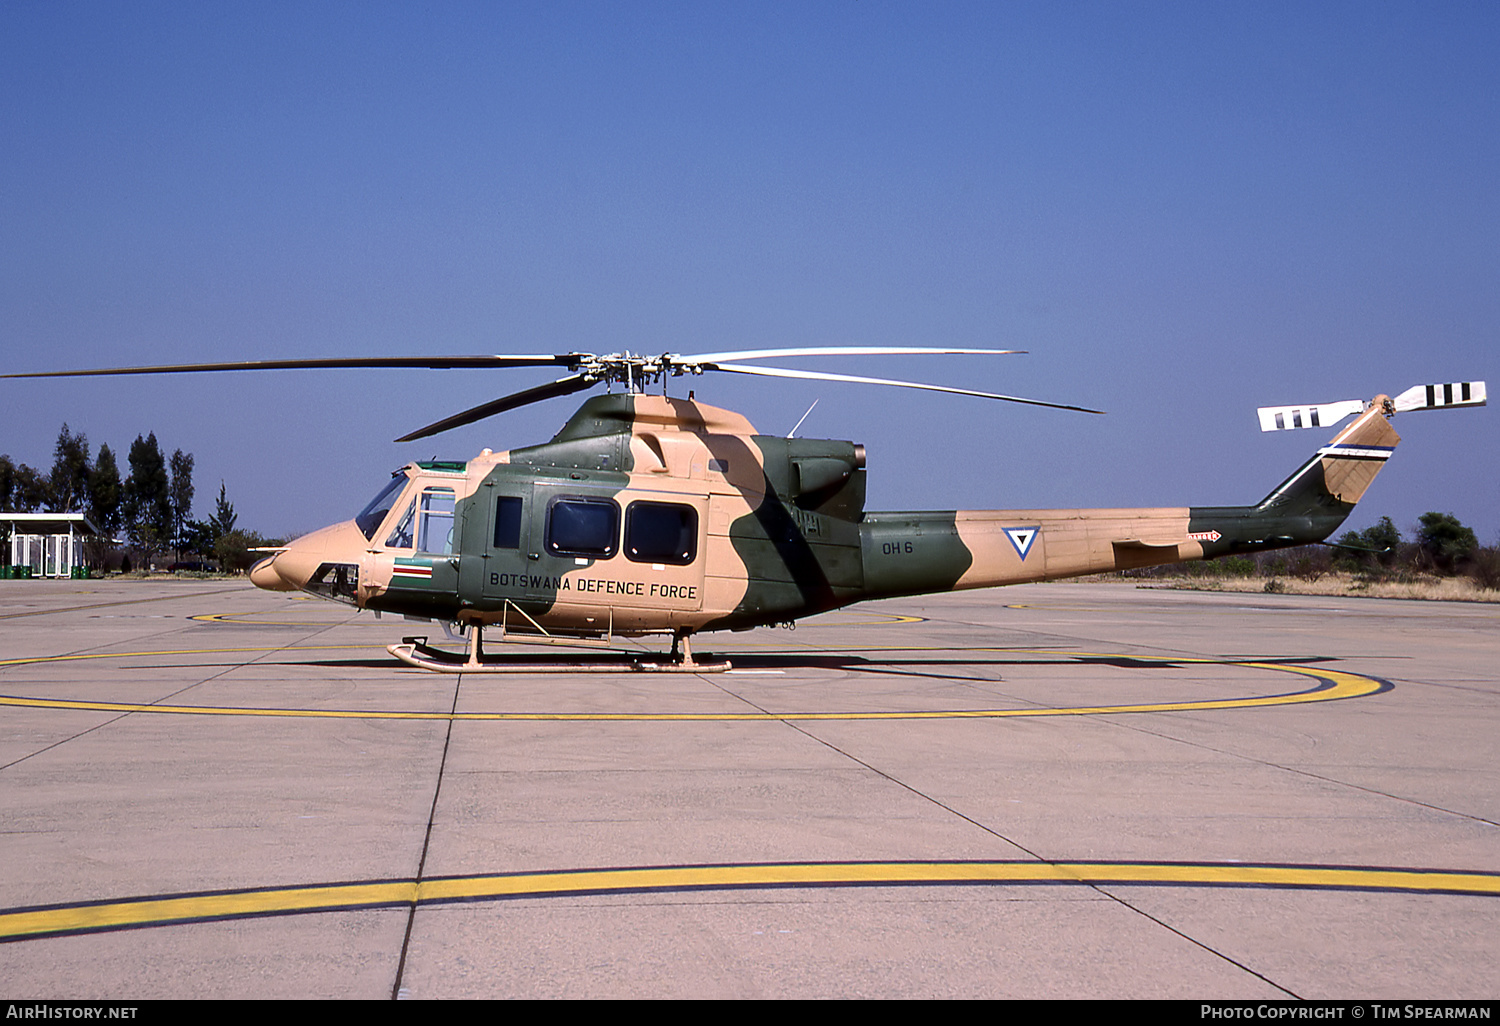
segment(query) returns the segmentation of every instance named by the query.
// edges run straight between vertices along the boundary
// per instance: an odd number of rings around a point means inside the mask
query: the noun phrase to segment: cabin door
[[[484,610],[500,609],[506,599],[513,601],[542,597],[547,590],[540,587],[535,544],[532,538],[532,487],[529,481],[502,481],[485,481],[465,503],[462,528],[463,550],[461,593],[465,602]]]

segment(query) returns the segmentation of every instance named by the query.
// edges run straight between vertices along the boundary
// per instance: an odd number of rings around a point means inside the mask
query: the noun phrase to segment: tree
[[[50,479],[25,463],[12,466],[9,509],[14,512],[38,512],[49,506],[51,497]]]
[[[50,474],[51,506],[53,512],[77,512],[87,505],[89,497],[88,486],[91,470],[87,438],[84,434],[73,435],[64,422],[57,439],[54,452],[54,463]]]
[[[215,558],[215,549],[219,536],[213,527],[211,518],[209,521],[190,520],[183,526],[179,546],[185,552],[209,559]]]
[[[122,528],[122,487],[115,455],[106,443],[100,447],[89,482],[89,514],[94,526],[106,535],[112,536]]]
[[[172,525],[170,491],[165,460],[152,432],[145,440],[139,436],[132,445],[128,457],[131,473],[123,488],[124,496],[125,525],[131,540],[142,552],[143,562],[149,567],[151,556],[162,548],[169,539]]]
[[[215,546],[214,553],[222,571],[226,573],[240,573],[248,569],[259,556],[249,552],[250,548],[261,544],[261,539],[253,532],[232,529],[221,534]]]
[[[1472,529],[1465,526],[1451,513],[1428,512],[1419,518],[1418,544],[1420,549],[1436,568],[1444,572],[1452,572],[1458,562],[1470,556],[1478,547],[1477,539]]]
[[[1396,562],[1401,538],[1400,533],[1389,517],[1383,517],[1376,525],[1359,532],[1345,532],[1338,540],[1339,545],[1352,547],[1337,551],[1335,562],[1339,569],[1354,572],[1378,564],[1389,568]]]
[[[0,454],[0,511],[10,511],[15,484],[16,468],[8,454]],[[11,524],[0,524],[0,546],[4,546],[0,553],[0,565],[8,566],[10,557]]]
[[[45,506],[50,495],[50,483],[34,469],[24,464],[15,464],[8,455],[0,455],[0,510],[8,512],[35,512]]]
[[[88,507],[90,519],[101,535],[85,544],[85,550],[90,565],[102,568],[107,560],[115,539],[122,526],[122,487],[114,452],[105,444],[100,446],[89,481],[89,494]]]
[[[17,467],[11,459],[8,454],[0,454],[0,511],[14,511],[14,499],[17,489]]]
[[[1378,553],[1377,558],[1382,565],[1389,566],[1396,561],[1398,548],[1401,542],[1401,533],[1387,515],[1381,518],[1378,524],[1362,532],[1362,539],[1368,547],[1384,551]]]
[[[228,501],[225,486],[221,480],[221,487],[215,503],[215,512],[205,521],[192,521],[187,529],[191,547],[203,556],[219,560],[220,568],[227,572],[233,569],[234,558],[231,554],[244,549],[243,542],[235,542],[221,551],[221,543],[226,537],[236,533],[235,528],[237,517],[233,505]]]
[[[194,492],[192,477],[194,458],[192,454],[185,454],[179,449],[174,451],[170,461],[171,474],[170,489],[170,499],[172,515],[172,539],[180,559],[180,551],[184,546],[184,536],[185,526],[191,515],[191,509]]]
[[[209,519],[218,536],[234,530],[237,517],[232,504],[227,501],[225,486],[221,480],[221,488],[216,503],[216,513]]]
[[[236,529],[228,532],[221,536],[215,548],[215,554],[219,561],[221,570],[227,573],[242,573],[250,569],[253,564],[265,557],[263,552],[250,551],[257,548],[284,546],[285,540],[278,538],[264,538],[255,531]]]

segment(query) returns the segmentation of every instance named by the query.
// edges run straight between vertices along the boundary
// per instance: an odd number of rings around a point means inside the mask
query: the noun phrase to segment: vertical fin
[[[1380,395],[1360,417],[1321,448],[1303,466],[1262,501],[1260,508],[1283,507],[1306,512],[1340,506],[1351,508],[1359,501],[1401,439],[1387,420],[1388,398]]]

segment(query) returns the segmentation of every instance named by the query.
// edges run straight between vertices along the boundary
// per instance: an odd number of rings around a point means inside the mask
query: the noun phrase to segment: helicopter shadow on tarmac
[[[992,681],[1004,678],[944,672],[966,667],[1002,668],[1006,667],[1105,666],[1121,669],[1167,670],[1201,664],[1201,659],[1176,660],[1169,657],[1136,657],[1128,655],[1059,653],[1054,658],[981,650],[944,649],[942,653],[875,656],[838,653],[732,653],[733,668],[743,671],[778,671],[821,670],[846,673]],[[513,663],[514,674],[579,671],[596,673],[614,670],[625,676],[651,670],[638,671],[632,661],[638,653],[613,652],[609,653],[551,653],[487,657],[495,664]],[[330,669],[391,669],[398,665],[390,659],[375,658],[298,659],[297,665]],[[1223,662],[1298,665],[1338,662],[1334,656],[1267,656],[1263,657],[1241,657]],[[713,660],[729,653],[700,657]]]

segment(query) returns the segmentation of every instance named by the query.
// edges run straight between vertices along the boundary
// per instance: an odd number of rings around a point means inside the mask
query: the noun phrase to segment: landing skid
[[[665,657],[616,651],[585,656],[581,654],[550,658],[539,655],[511,655],[487,658],[483,650],[482,626],[473,625],[467,655],[428,646],[426,637],[405,637],[402,643],[387,646],[388,652],[404,663],[421,669],[442,673],[507,673],[526,674],[549,673],[714,673],[728,671],[732,664],[728,660],[702,661],[694,660],[687,636],[674,636],[671,654]]]

